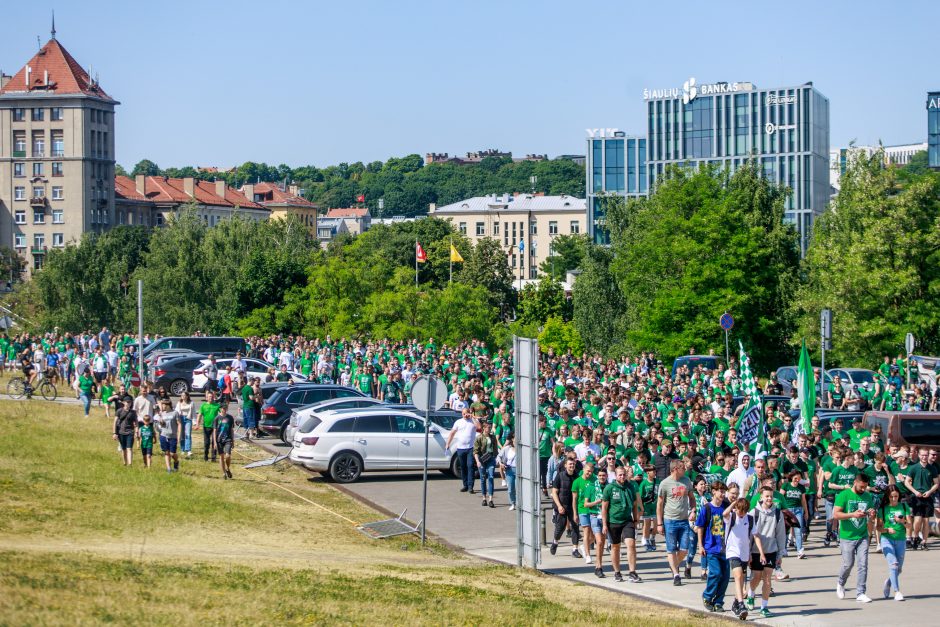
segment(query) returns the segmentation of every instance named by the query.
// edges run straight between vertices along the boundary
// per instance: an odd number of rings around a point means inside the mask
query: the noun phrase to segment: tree
[[[587,250],[581,270],[573,287],[573,323],[589,351],[610,354],[611,350],[624,340],[622,318],[625,303],[623,295],[610,269],[612,256],[609,250],[600,246],[590,245]]]
[[[859,155],[851,160],[841,179],[841,188],[828,211],[816,221],[812,240],[804,262],[805,283],[799,291],[796,305],[800,330],[790,338],[795,346],[804,335],[810,344],[818,345],[819,311],[829,307],[833,313],[833,349],[826,353],[833,363],[870,368],[884,355],[896,355],[902,351],[905,334],[911,331],[920,343],[919,351],[929,354],[940,353],[940,216],[940,176],[930,171],[906,179],[901,185],[898,168],[883,168],[883,156],[880,151],[870,156]]]
[[[545,351],[552,350],[557,354],[569,354],[580,355],[584,350],[584,344],[575,326],[556,317],[551,317],[546,322],[542,331],[538,336],[539,348]]]
[[[545,274],[536,285],[529,284],[524,288],[520,298],[518,319],[525,325],[542,325],[550,318],[558,318],[566,322],[571,319],[571,307],[561,284]]]
[[[161,175],[162,173],[158,165],[148,159],[143,159],[135,165],[131,173],[132,178],[138,175],[154,176]]]
[[[465,261],[456,273],[456,280],[468,285],[481,287],[487,295],[487,303],[498,312],[504,320],[515,309],[517,296],[513,284],[513,278],[506,254],[497,240],[486,237],[479,240],[472,248],[468,246],[460,249]],[[469,248],[469,254],[463,252]]]
[[[549,274],[557,280],[561,281],[565,279],[567,272],[580,268],[589,241],[586,234],[572,234],[570,235],[559,235],[553,238],[549,256],[542,263],[539,268],[543,274]]]
[[[722,339],[718,319],[726,310],[736,315],[735,335],[743,340],[756,366],[765,368],[792,360],[787,347],[793,328],[790,307],[796,286],[799,254],[795,229],[783,221],[785,190],[765,180],[755,163],[747,163],[732,174],[712,166],[692,171],[680,168],[669,168],[649,198],[627,204],[616,229],[612,229],[611,240],[616,256],[610,268],[624,296],[624,349],[634,352],[655,349],[668,357],[686,353],[690,346],[720,345]]]

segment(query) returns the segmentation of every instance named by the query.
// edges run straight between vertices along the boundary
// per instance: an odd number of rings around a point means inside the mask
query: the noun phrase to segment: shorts
[[[118,440],[122,450],[127,450],[133,448],[134,440],[134,434],[129,434],[127,435],[118,435]]]
[[[227,455],[231,455],[233,447],[233,440],[225,440],[218,442],[218,447],[219,453]]]
[[[107,377],[107,373],[106,371],[104,372],[95,372],[94,375],[94,379],[95,379],[97,383],[102,383]]]
[[[737,568],[747,569],[748,564],[737,557],[728,558],[729,567],[732,571]]]
[[[680,551],[688,551],[690,545],[692,530],[687,520],[676,520],[666,519],[664,522],[664,532],[666,548],[666,552],[673,553]]]
[[[590,525],[592,530],[595,534],[599,534],[603,533],[603,520],[601,515],[597,514],[590,514]]]
[[[910,506],[911,504],[912,514],[915,517],[928,517],[932,516],[933,504],[933,499],[930,497],[920,497],[912,496]]]
[[[168,438],[160,435],[159,441],[161,449],[163,453],[177,453],[178,438]]]
[[[624,540],[634,540],[636,535],[635,525],[632,521],[627,523],[616,525],[608,525],[609,537],[611,544],[620,544]]]
[[[759,553],[752,553],[750,565],[752,571],[761,571],[767,568],[773,569],[775,567],[777,560],[777,552],[765,553],[766,562],[761,562]]]
[[[579,527],[591,527],[591,520],[590,522],[591,514],[579,514]]]
[[[148,447],[146,448],[142,447],[141,451],[142,455],[147,456],[152,456],[153,451],[152,447]]]
[[[257,427],[257,423],[256,416],[254,408],[242,408],[242,427],[249,429],[253,429]]]

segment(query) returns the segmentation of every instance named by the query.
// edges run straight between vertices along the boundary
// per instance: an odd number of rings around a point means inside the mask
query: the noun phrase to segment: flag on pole
[[[357,195],[356,200],[357,203],[363,203],[365,202],[365,198],[364,194],[359,194],[361,195]]]
[[[802,433],[810,434],[812,428],[811,426],[816,404],[816,392],[815,379],[809,355],[804,337],[798,366],[797,381],[798,398],[800,403],[801,419],[797,424],[795,435]]]
[[[419,263],[424,263],[427,261],[427,257],[426,253],[420,244],[416,240],[416,261]]]
[[[769,446],[767,438],[765,417],[761,403],[761,396],[752,372],[750,366],[749,358],[744,350],[743,345],[739,339],[740,357],[740,366],[745,402],[737,426],[738,440],[746,445],[756,442],[755,458],[766,456]]]
[[[464,262],[463,258],[451,242],[450,249],[450,262]]]

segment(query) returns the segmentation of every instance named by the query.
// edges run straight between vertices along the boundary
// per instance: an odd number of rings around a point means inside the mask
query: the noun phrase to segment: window
[[[462,235],[466,235],[467,231],[467,226],[466,222],[460,222],[459,225],[459,230]]]
[[[43,132],[33,133],[33,157],[43,157],[45,150],[45,140]]]
[[[388,415],[380,415],[376,416],[362,416],[357,418],[356,422],[355,431],[359,433],[391,433],[392,431],[390,420]]]
[[[15,245],[14,243],[15,248],[26,248],[26,234],[15,234]]]
[[[57,133],[52,135],[52,157],[60,157],[64,156],[64,138],[61,133]]]
[[[549,224],[549,235],[557,235],[558,233],[558,225],[557,221],[550,221]]]
[[[33,224],[45,224],[45,213],[44,209],[34,209],[34,219]]]
[[[38,234],[34,234],[34,242],[33,246],[34,250],[39,250],[43,249],[44,245],[45,245],[44,234],[40,233],[36,233]]]
[[[52,233],[52,247],[64,247],[64,233]]]
[[[580,234],[580,222],[577,220],[572,220],[570,223],[570,234]],[[55,190],[55,188],[52,189]]]
[[[509,245],[509,223],[507,222],[503,224],[503,229],[504,245],[507,246]]]
[[[25,163],[14,163],[14,177],[20,178],[25,177]]]
[[[17,122],[18,121],[25,121],[25,109],[21,108],[17,108],[13,110],[13,121]]]
[[[517,266],[517,258],[515,253],[514,252],[511,256],[511,267],[514,268]]]
[[[22,201],[22,200],[26,200],[26,194],[25,187],[15,187],[14,194],[14,199]]]
[[[351,418],[338,421],[329,429],[329,433],[349,433],[354,432],[355,419]]]
[[[537,279],[538,277],[538,268],[533,265],[534,266],[530,266],[529,274],[529,278],[532,279]]]
[[[624,189],[624,140],[607,140],[605,147],[605,185],[604,190],[612,192],[622,192]]]
[[[13,138],[14,144],[14,157],[26,157],[26,137],[25,133],[15,133]]]
[[[52,162],[52,177],[58,177],[63,176],[63,166],[62,162]]]
[[[32,192],[33,190],[33,199],[40,199],[45,197],[45,188],[41,186],[34,186]]]
[[[64,214],[63,210],[53,210],[52,215],[52,224],[64,224]]]
[[[63,187],[59,186],[52,186],[52,200],[63,200],[64,197],[63,192]],[[576,231],[571,231],[574,232]]]
[[[32,121],[43,121],[44,117],[44,109],[40,108],[33,108],[31,112],[31,117]]]
[[[484,236],[485,234],[485,223],[483,222],[477,222],[475,226],[476,236]]]
[[[59,121],[63,120],[63,109],[60,107],[55,107],[50,109],[50,114],[51,120],[55,121]]]
[[[44,162],[34,162],[32,165],[33,177],[42,177],[44,169]]]
[[[15,224],[26,224],[26,214],[25,210],[15,210]]]
[[[533,221],[530,222],[530,234],[534,236],[538,234],[537,231],[537,222],[533,220]]]
[[[498,237],[500,233],[500,223],[498,222],[494,222],[493,225],[492,230],[492,234],[494,237]]]
[[[424,434],[424,422],[416,418],[408,416],[396,415],[394,417],[396,424],[397,430],[399,433],[412,434]]]

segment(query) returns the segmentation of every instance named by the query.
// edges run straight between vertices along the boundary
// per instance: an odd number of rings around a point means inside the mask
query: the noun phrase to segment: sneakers
[[[886,599],[890,598],[891,588],[892,590],[890,579],[886,579],[884,583],[883,592],[883,597]]]
[[[708,575],[707,570],[703,569],[700,574],[700,580],[702,581],[706,581]]]
[[[857,595],[856,600],[857,602],[862,603],[871,603],[872,599],[867,596],[866,594],[862,593]]]
[[[474,489],[472,488],[469,489],[469,494],[474,494],[476,493]]]
[[[837,583],[836,592],[837,598],[842,599],[846,598],[845,597],[845,588],[843,584],[839,583]]]
[[[642,583],[642,578],[634,571],[630,571],[627,576],[628,581],[632,583]]]
[[[899,591],[898,590],[894,596],[894,600],[897,601],[903,601],[905,600],[903,594]]]
[[[784,581],[789,579],[789,575],[780,569],[774,569],[774,579],[780,581]]]
[[[507,484],[506,480],[501,480],[501,487],[507,487]]]
[[[229,470],[227,470],[226,473],[229,479],[232,479],[233,477],[232,472]]]
[[[481,506],[486,507],[488,504],[486,499],[485,499],[481,502]]]
[[[602,568],[595,568],[594,572],[595,576],[602,579],[606,577]],[[618,572],[615,576],[615,577],[620,574]]]
[[[770,618],[774,617],[774,614],[768,609],[770,608],[763,608],[759,611],[759,615],[763,618]]]
[[[495,504],[493,500],[490,500],[488,504],[489,507],[491,508],[495,508]]]
[[[586,564],[591,564],[593,560],[592,559],[590,556],[591,555],[585,555],[584,559]]]
[[[614,580],[617,582],[623,582],[623,578],[621,572],[618,571],[614,573]],[[601,570],[599,569],[598,568],[595,572],[596,575],[597,570]]]
[[[552,543],[550,547],[550,551],[551,555],[555,555],[557,551],[558,546],[557,543]]]
[[[805,552],[801,550],[800,552],[799,550],[797,557],[802,560],[802,559],[806,559],[806,557]]]
[[[715,613],[723,613],[725,612],[725,608],[721,605],[717,604],[713,606],[712,611]]]
[[[703,605],[706,610],[710,612],[714,612],[714,606],[709,600],[705,599],[703,599]]]
[[[651,552],[655,551],[655,548],[652,542],[647,539],[645,542],[645,548],[647,552]]]
[[[511,504],[508,509],[511,511],[515,510],[516,508],[515,504]]]
[[[739,619],[740,620],[745,621],[748,616],[748,609],[744,603],[736,601],[737,609],[734,609],[733,605],[732,610]]]
[[[573,558],[579,559],[583,557],[578,548],[574,548],[571,553]]]
[[[466,487],[462,487],[460,490],[460,492],[464,493],[468,492],[468,488]]]
[[[687,563],[684,570],[684,577],[689,580],[692,576],[692,569],[691,565]]]
[[[676,586],[681,586],[682,584],[680,575],[676,574],[673,578],[673,585]]]
[[[755,606],[754,596],[748,596],[746,602],[746,608],[749,610],[754,610]]]

